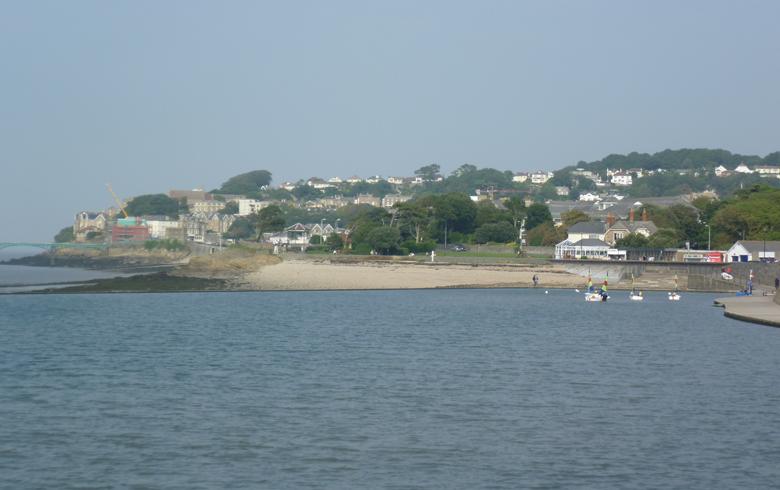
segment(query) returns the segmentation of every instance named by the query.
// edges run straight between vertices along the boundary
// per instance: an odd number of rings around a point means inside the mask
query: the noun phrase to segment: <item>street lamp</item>
[[[341,220],[342,219],[338,218],[335,221],[335,232],[338,233],[338,225]]]
[[[706,224],[706,226],[708,230],[708,246],[707,250],[710,251],[711,249],[711,226],[710,224]]]

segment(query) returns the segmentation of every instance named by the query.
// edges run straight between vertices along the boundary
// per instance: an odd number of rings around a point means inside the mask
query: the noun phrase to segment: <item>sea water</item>
[[[0,296],[0,488],[572,488],[770,488],[780,483],[780,330],[726,319],[712,304],[713,294],[683,294],[682,302],[667,302],[665,293],[647,293],[645,302],[632,302],[620,291],[607,303],[589,303],[572,290],[474,290]]]

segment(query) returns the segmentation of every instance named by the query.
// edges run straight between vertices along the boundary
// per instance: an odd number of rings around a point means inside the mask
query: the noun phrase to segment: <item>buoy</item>
[[[545,294],[549,294],[549,290],[548,292],[546,289]]]

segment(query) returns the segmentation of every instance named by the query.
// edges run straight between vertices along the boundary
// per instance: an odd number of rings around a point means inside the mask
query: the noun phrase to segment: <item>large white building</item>
[[[255,213],[264,208],[269,206],[271,203],[267,201],[263,201],[252,199],[239,199],[238,202],[239,209],[238,216],[247,216]]]
[[[624,186],[631,186],[633,182],[632,174],[627,173],[614,173],[611,177],[611,183],[615,185]]]
[[[541,185],[545,183],[549,180],[554,176],[553,172],[545,171],[537,171],[530,174],[531,183]]]
[[[168,237],[167,229],[180,228],[181,225],[179,221],[163,216],[150,216],[145,219],[149,232],[149,237],[156,239],[163,239]]]

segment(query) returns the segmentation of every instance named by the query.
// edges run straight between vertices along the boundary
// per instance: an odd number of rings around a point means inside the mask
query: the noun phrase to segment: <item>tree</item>
[[[156,215],[163,215],[175,218],[182,212],[186,212],[186,205],[175,199],[173,199],[164,194],[149,194],[135,197],[128,203],[125,209],[128,215],[133,216]]]
[[[477,243],[483,243],[492,242],[505,243],[513,241],[517,238],[515,229],[511,223],[504,221],[501,222],[485,224],[475,230],[475,238],[474,238]]]
[[[580,210],[576,209],[572,209],[572,210],[561,213],[561,220],[564,226],[568,228],[580,222],[587,222],[591,220],[587,214]]]
[[[265,187],[269,185],[272,179],[271,173],[266,170],[255,170],[232,177],[222,184],[222,186],[214,193],[229,194],[236,194],[251,195],[261,191]]]
[[[620,239],[616,241],[616,247],[621,248],[649,248],[649,242],[648,238],[641,234],[637,233],[629,233],[629,234]]]
[[[535,203],[527,208],[526,229],[530,230],[540,225],[540,224],[548,222],[552,224],[552,216],[547,205],[539,203]]]
[[[69,226],[61,229],[54,237],[54,241],[58,243],[72,242],[74,239],[73,226]]]
[[[374,228],[367,236],[367,241],[371,247],[384,255],[389,254],[397,248],[400,241],[400,233],[397,228],[393,228],[388,226]]]
[[[326,244],[329,249],[333,251],[338,250],[343,248],[344,244],[343,238],[339,234],[333,233],[326,238]]]
[[[222,210],[221,213],[224,214],[238,214],[239,210],[239,208],[238,204],[234,201],[229,201]]]
[[[556,228],[551,221],[546,221],[531,229],[527,234],[527,240],[529,245],[534,246],[549,246],[557,244],[565,238],[565,234],[561,228]]]
[[[242,239],[247,239],[255,235],[255,229],[251,221],[245,217],[238,217],[231,225],[227,232],[224,233],[225,238]]]
[[[261,209],[250,217],[255,229],[255,234],[257,241],[261,238],[263,233],[281,231],[285,225],[285,219],[283,210],[278,205],[272,205]]]
[[[438,176],[440,172],[440,165],[436,164],[429,164],[418,169],[414,171],[414,175],[418,176],[427,181],[431,181],[435,180]]]

